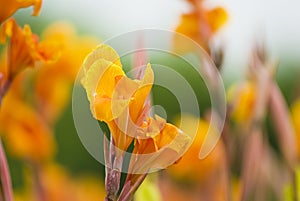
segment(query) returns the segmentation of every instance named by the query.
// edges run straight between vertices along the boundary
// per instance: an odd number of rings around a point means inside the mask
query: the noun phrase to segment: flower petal
[[[100,45],[88,55],[84,61],[83,66],[83,67],[85,74],[88,70],[93,64],[95,62],[100,59],[102,59],[113,63],[121,67],[122,67],[122,65],[120,61],[119,56],[114,49],[107,45],[103,44]]]
[[[33,15],[35,16],[39,14],[41,8],[42,2],[42,0],[0,0],[0,24],[1,24],[18,10],[18,9],[27,7],[32,6],[34,7]]]

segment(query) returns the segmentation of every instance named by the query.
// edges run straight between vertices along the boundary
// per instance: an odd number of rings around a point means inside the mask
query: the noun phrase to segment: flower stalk
[[[11,181],[10,174],[6,157],[2,142],[1,138],[0,140],[0,175],[1,185],[1,189],[0,193],[4,194],[2,195],[0,195],[2,201],[3,198],[3,201],[13,201],[13,197],[12,186]]]

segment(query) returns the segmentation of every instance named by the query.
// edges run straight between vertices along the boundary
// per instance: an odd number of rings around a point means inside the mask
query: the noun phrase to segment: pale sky
[[[253,43],[257,39],[266,39],[268,48],[274,57],[280,57],[284,54],[294,59],[300,63],[300,0],[253,0],[249,1],[243,0],[208,0],[207,2],[212,5],[222,5],[228,10],[230,17],[229,23],[219,34],[218,39],[226,44],[226,51],[225,74],[239,74],[245,68],[250,49]],[[147,28],[174,29],[179,20],[181,13],[187,12],[189,8],[187,4],[184,0],[44,0],[43,9],[41,15],[56,19],[66,19],[82,25],[92,33],[101,36],[103,40],[122,33],[138,29]]]

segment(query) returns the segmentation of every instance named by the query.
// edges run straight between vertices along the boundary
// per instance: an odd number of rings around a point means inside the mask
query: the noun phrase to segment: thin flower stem
[[[32,162],[30,162],[30,163],[32,167],[32,171],[34,182],[35,195],[37,199],[37,200],[41,201],[45,201],[46,199],[46,195],[44,187],[41,180],[41,168],[39,164]]]
[[[3,146],[1,138],[0,139],[0,176],[1,190],[2,190],[0,193],[3,193],[3,197],[4,201],[13,201],[13,196],[12,187],[9,169],[7,161],[5,152]],[[8,90],[11,85],[11,79],[7,79],[1,87],[0,85],[0,108],[1,110],[2,101],[3,97],[4,97]],[[3,79],[3,75],[1,73],[1,79]]]
[[[0,138],[0,171],[1,187],[2,191],[1,192],[3,193],[4,201],[13,201],[13,196],[11,180],[8,165],[2,143],[2,141]]]
[[[296,137],[295,131],[290,118],[287,105],[281,92],[277,84],[273,82],[273,84],[270,95],[270,108],[272,117],[278,136],[281,148],[285,158],[287,160],[288,164],[291,168],[295,167],[296,161],[296,143],[295,135]]]
[[[104,134],[104,151],[105,161],[106,171],[105,180],[106,196],[105,200],[110,201],[112,201],[116,199],[117,194],[119,190],[120,184],[121,169],[115,167],[120,163],[122,164],[122,158],[116,159],[115,150],[115,149],[112,136],[110,137],[110,141],[106,139],[106,137]]]
[[[106,174],[108,174],[112,168],[112,164],[111,160],[110,151],[109,141],[104,133],[104,154],[105,162]]]
[[[129,191],[125,192],[123,192],[121,193],[119,198],[118,201],[129,201],[131,197],[142,183],[146,177],[147,175],[147,173],[146,173],[142,175],[141,175],[133,185],[134,186],[131,186]],[[121,195],[124,194],[124,196]]]
[[[287,161],[288,167],[289,172],[292,178],[293,197],[294,201],[298,201],[299,199],[297,192],[297,187],[295,170],[294,168],[297,161],[296,152],[296,146],[295,131],[290,119],[287,105],[279,88],[277,84],[274,83],[271,91],[270,98],[270,107],[272,116],[274,123],[278,136],[281,148],[284,156]]]

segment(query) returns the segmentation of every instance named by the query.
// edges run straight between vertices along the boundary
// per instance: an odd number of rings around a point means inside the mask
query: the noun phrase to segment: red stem
[[[7,161],[5,152],[3,146],[1,138],[0,139],[0,181],[1,185],[0,187],[2,191],[0,191],[0,194],[3,193],[0,197],[3,196],[4,201],[13,201],[13,195],[12,186],[9,169]],[[0,85],[0,107],[1,109],[2,100],[4,96],[7,92],[11,84],[11,79],[7,79],[1,87]],[[1,200],[2,201],[2,197]]]
[[[1,139],[0,140],[0,171],[1,187],[4,199],[4,201],[13,201],[13,196],[12,187],[11,183],[10,174],[6,157],[3,147]]]
[[[129,201],[132,196],[136,191],[138,188],[142,183],[146,177],[147,175],[147,173],[144,174],[139,176],[135,183],[134,183],[132,187],[131,185],[130,188],[131,189],[126,189],[126,190],[124,189],[126,188],[122,189],[126,191],[123,191],[121,193],[119,197],[118,201]],[[130,181],[129,179],[128,182],[131,182]],[[131,176],[129,175],[128,175],[129,177]],[[129,185],[131,184],[129,183]]]

